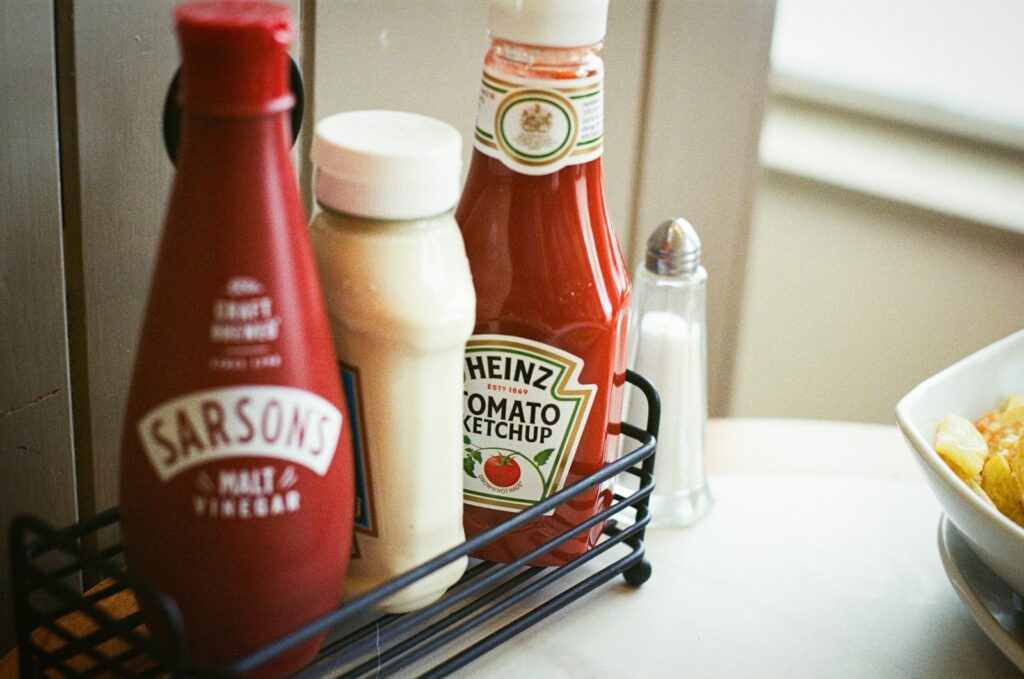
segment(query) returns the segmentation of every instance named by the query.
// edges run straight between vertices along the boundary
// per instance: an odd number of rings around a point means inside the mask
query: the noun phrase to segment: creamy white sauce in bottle
[[[340,366],[356,435],[356,531],[344,597],[357,596],[462,542],[462,365],[464,349],[474,324],[475,294],[461,236],[451,211],[458,198],[461,167],[461,137],[453,127],[426,116],[392,111],[357,111],[330,116],[317,124],[311,153],[316,170],[314,189],[321,210],[309,226]],[[417,609],[439,598],[464,572],[467,560],[461,559],[385,600],[379,608],[390,613]]]

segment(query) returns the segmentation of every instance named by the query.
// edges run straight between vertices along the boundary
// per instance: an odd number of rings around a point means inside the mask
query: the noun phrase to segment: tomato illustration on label
[[[525,465],[536,473],[540,484],[546,490],[549,483],[542,468],[547,464],[555,449],[551,448],[544,449],[531,458],[524,454],[514,450],[496,447],[475,447],[468,436],[464,436],[465,452],[463,467],[465,474],[471,478],[480,480],[493,489],[502,491],[517,490],[521,488],[522,467],[517,460],[522,460]],[[477,465],[482,462],[482,475],[477,472]]]
[[[514,485],[521,478],[521,470],[518,464],[511,455],[502,456],[490,456],[484,466],[484,473],[490,482],[500,487],[506,488]]]

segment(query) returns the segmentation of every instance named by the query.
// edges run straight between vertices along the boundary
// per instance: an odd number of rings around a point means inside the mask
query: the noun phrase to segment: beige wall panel
[[[638,151],[644,134],[643,118],[650,77],[647,73],[650,43],[651,16],[655,2],[636,0],[612,0],[610,5],[608,34],[602,54],[606,63],[606,148],[604,164],[607,198],[611,215],[627,262],[631,261],[634,238],[633,230],[635,217],[640,158]]]
[[[4,151],[0,156],[0,534],[5,535],[11,518],[26,511],[61,526],[76,520],[75,468],[71,437],[58,162],[53,3],[0,2],[0,93],[0,135]],[[15,642],[6,542],[0,553],[0,656]]]
[[[80,279],[71,283],[72,308],[80,303],[84,345],[73,346],[73,362],[84,359],[86,372],[77,364],[75,389],[76,417],[89,417],[88,423],[78,422],[80,474],[93,497],[83,497],[85,514],[100,510],[117,503],[117,464],[123,412],[135,349],[173,169],[162,144],[161,115],[164,97],[178,62],[172,33],[171,0],[137,3],[130,0],[77,1],[64,9],[72,13],[69,39],[74,61],[74,109],[62,113],[73,117],[77,146],[77,167],[65,167],[66,182],[77,182],[80,198],[77,213],[67,213],[67,227],[80,233]]]
[[[755,215],[731,415],[830,419],[892,423],[895,403],[918,382],[961,357],[1020,328],[1024,312],[1024,237],[775,173],[765,174]]]
[[[73,40],[76,108],[73,112],[76,126],[80,204],[77,215],[68,215],[70,227],[80,230],[83,310],[85,326],[84,347],[74,347],[87,357],[87,404],[89,449],[79,457],[88,459],[95,499],[84,511],[101,510],[117,502],[117,463],[124,408],[136,344],[169,191],[173,169],[163,149],[161,125],[162,108],[167,88],[179,62],[170,12],[176,0],[77,0],[73,5]],[[290,3],[298,15],[299,0]]]
[[[482,61],[489,45],[487,34],[487,3],[479,0],[333,0],[316,3],[315,119],[346,110],[378,108],[415,111],[444,120],[463,133],[467,164],[471,148],[471,132],[476,116]],[[649,1],[613,0],[610,9],[608,35],[603,53],[607,68],[605,126],[606,141],[605,164],[607,197],[611,214],[624,246],[628,245],[636,170],[636,147],[643,96]]]
[[[661,0],[656,7],[654,39],[632,255],[634,263],[642,256],[644,242],[655,225],[672,216],[683,215],[692,222],[703,239],[704,263],[709,273],[708,304],[709,405],[712,416],[727,413],[750,213],[758,172],[758,141],[764,105],[768,61],[775,2],[770,0]]]

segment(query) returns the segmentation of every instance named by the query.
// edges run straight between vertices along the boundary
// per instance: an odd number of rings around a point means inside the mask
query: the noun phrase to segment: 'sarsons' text
[[[305,466],[321,476],[326,473],[335,452],[342,425],[342,415],[332,403],[311,392],[288,387],[252,385],[193,392],[161,404],[140,419],[136,428],[151,463],[162,480],[167,481],[186,469],[224,458],[250,456],[275,458]]]

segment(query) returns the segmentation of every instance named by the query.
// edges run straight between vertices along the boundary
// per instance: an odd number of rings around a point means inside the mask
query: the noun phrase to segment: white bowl
[[[922,467],[927,481],[946,514],[966,538],[977,555],[1018,594],[1024,594],[1024,530],[976,495],[951,471],[932,446],[938,422],[950,412],[974,420],[995,407],[1002,398],[1014,393],[1024,393],[1024,331],[1020,331],[988,346],[945,369],[923,382],[906,395],[896,406],[896,417],[899,427]]]

